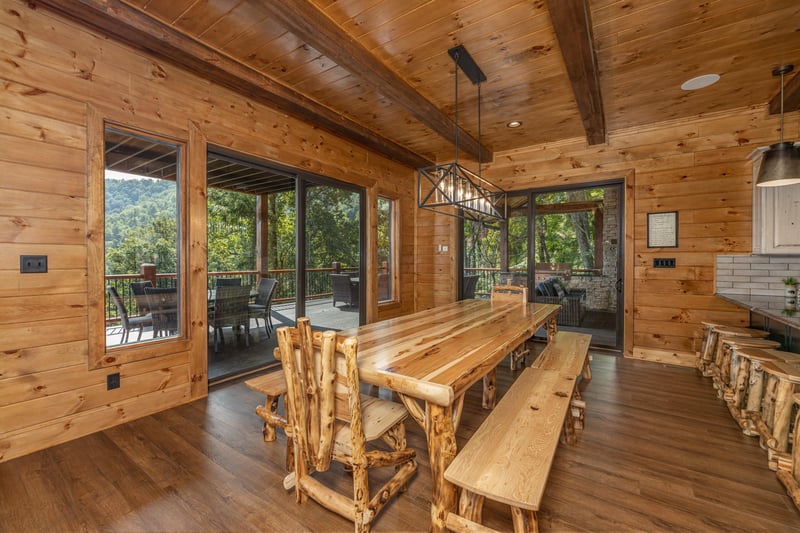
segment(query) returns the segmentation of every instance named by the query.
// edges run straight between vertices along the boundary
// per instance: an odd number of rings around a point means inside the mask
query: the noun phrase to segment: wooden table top
[[[523,305],[511,303],[494,303],[489,300],[463,300],[442,306],[367,325],[340,331],[338,335],[358,337],[359,374],[361,381],[442,406],[452,405],[454,399],[482,377],[505,357],[507,353],[532,335],[559,311],[560,306],[552,304],[530,303]]]

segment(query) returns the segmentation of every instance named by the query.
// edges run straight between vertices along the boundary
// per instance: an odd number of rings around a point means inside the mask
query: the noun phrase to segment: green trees
[[[177,261],[177,203],[175,182],[146,178],[139,179],[107,179],[105,183],[106,212],[105,225],[106,275],[139,273],[141,263],[155,263],[159,272],[175,272]]]
[[[208,188],[208,268],[210,272],[253,270],[256,265],[256,226],[255,222],[257,196],[250,194],[246,194],[213,188]]]

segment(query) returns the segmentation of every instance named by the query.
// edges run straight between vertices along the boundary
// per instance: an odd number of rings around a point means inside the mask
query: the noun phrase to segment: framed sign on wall
[[[676,210],[671,212],[665,212],[647,213],[647,248],[666,248],[678,246],[678,214]]]

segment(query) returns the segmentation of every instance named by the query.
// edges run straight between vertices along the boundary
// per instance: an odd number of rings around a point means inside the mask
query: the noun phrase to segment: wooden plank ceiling
[[[484,0],[296,0],[284,2],[257,0],[38,0],[41,4],[170,61],[182,63],[208,77],[412,166],[452,160],[454,153],[454,63],[446,51],[462,43],[489,79],[481,86],[481,152],[484,162],[495,152],[582,136],[591,144],[603,144],[609,132],[668,120],[767,103],[779,92],[779,80],[770,74],[775,65],[794,63],[800,70],[800,4],[795,0]],[[463,131],[459,140],[461,157],[478,154],[477,91],[460,72],[458,121]],[[696,91],[683,91],[679,86],[686,80],[709,72],[722,76],[718,84]],[[800,107],[800,84],[794,72],[787,78],[786,111]],[[523,123],[513,130],[505,125],[514,119]]]

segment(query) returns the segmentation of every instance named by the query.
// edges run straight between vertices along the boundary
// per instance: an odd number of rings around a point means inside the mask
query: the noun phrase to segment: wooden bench
[[[565,419],[571,417],[570,404],[576,379],[554,370],[526,368],[445,471],[445,479],[462,489],[457,513],[449,512],[445,519],[448,530],[464,533],[479,531],[489,532],[493,530],[481,525],[483,503],[486,498],[511,506],[514,532],[538,532],[536,513],[539,509],[545,486],[559,440],[566,440]]]
[[[277,411],[279,399],[283,395],[285,406],[287,388],[283,371],[279,369],[250,379],[244,382],[250,388],[265,395],[265,403],[256,407],[255,411],[265,422],[262,430],[264,442],[276,441],[276,427],[283,429],[286,435],[286,465],[288,470],[293,470],[293,444],[291,434],[291,429],[285,416],[280,415]]]
[[[591,335],[564,331],[559,331],[538,356],[531,366],[535,368],[558,371],[568,376],[576,378],[580,375],[585,379],[591,379],[591,369],[590,365],[591,357],[588,353],[589,346],[591,341]],[[572,412],[573,429],[583,429],[585,405],[577,386],[573,389]],[[570,441],[574,440],[574,435],[570,434]]]

